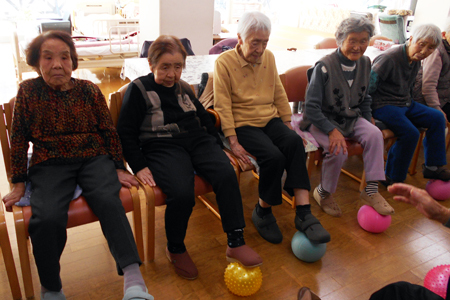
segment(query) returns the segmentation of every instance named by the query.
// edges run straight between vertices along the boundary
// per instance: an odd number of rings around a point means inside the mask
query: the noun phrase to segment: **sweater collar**
[[[343,65],[351,67],[355,66],[356,62],[349,59],[342,53],[340,48],[338,48],[337,53],[340,61]]]
[[[242,52],[240,43],[239,45],[238,43],[235,48],[235,52],[239,62],[241,66],[241,67],[245,67],[246,65],[250,65],[250,63],[245,60],[240,54]],[[264,52],[263,55],[260,57],[258,59],[256,63],[257,64],[261,64],[262,62],[262,58],[265,54]]]
[[[155,92],[165,94],[174,94],[174,93],[176,90],[178,83],[176,83],[171,87],[166,87],[155,82],[154,74],[153,73],[149,73],[149,77],[151,85]]]

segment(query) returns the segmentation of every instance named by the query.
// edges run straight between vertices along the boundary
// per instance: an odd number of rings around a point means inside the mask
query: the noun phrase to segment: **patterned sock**
[[[235,248],[240,246],[245,245],[245,242],[243,234],[243,229],[241,228],[242,229],[237,229],[226,232],[227,234],[227,243],[230,248]]]
[[[272,208],[271,206],[266,208],[264,208],[260,206],[259,201],[256,206],[256,211],[257,215],[261,218],[264,217],[264,216],[272,213]]]
[[[330,195],[330,193],[324,190],[321,184],[319,184],[318,189],[317,188],[319,194],[323,200],[326,196]]]
[[[297,205],[296,208],[296,215],[303,221],[304,221],[304,217],[309,214],[311,214],[311,205],[309,204],[305,205]]]
[[[143,278],[139,268],[139,264],[137,263],[133,263],[123,268],[122,270],[124,274],[124,293],[126,293],[127,289],[131,287],[139,286],[142,290],[142,291],[146,292],[147,289]]]
[[[378,193],[378,181],[369,181],[368,180],[367,185],[365,188],[366,193],[370,196],[374,194]]]

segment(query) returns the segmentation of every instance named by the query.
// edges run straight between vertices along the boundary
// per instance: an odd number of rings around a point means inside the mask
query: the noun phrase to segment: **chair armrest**
[[[210,113],[212,117],[213,118],[215,119],[214,126],[218,129],[219,129],[221,125],[220,118],[219,114],[213,109],[211,108],[207,108],[209,109],[206,109],[208,113]]]

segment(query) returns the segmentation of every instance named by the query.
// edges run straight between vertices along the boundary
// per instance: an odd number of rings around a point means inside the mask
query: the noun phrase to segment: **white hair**
[[[432,40],[433,45],[437,45],[436,46],[440,44],[442,39],[441,36],[441,31],[436,25],[432,24],[422,24],[413,28],[411,35],[413,38],[413,43],[417,43],[419,40],[430,39]]]
[[[251,32],[263,31],[267,31],[270,35],[271,29],[271,22],[269,18],[264,14],[258,11],[250,11],[252,12],[247,12],[243,14],[239,20],[237,32],[244,42],[246,38]]]

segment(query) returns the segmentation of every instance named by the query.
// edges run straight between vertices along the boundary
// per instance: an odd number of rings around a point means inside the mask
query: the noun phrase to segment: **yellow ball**
[[[260,288],[262,284],[262,275],[261,271],[259,267],[251,268],[244,268],[241,264],[237,263],[230,263],[225,270],[224,277],[227,288],[234,294],[241,296],[249,296],[257,292]]]

